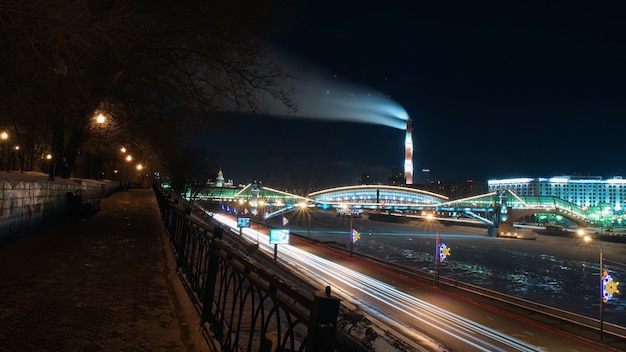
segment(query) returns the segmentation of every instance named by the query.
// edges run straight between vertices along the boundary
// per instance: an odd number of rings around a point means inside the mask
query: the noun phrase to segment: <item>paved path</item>
[[[162,226],[153,192],[147,189],[116,193],[102,201],[102,209],[91,217],[68,219],[10,243],[0,246],[0,351],[204,351],[208,348],[199,331],[198,318],[175,273],[175,264]]]

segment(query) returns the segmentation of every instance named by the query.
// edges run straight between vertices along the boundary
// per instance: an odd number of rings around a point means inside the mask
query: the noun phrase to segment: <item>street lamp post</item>
[[[12,163],[14,163],[12,166],[13,169],[19,168],[20,173],[23,173],[22,156],[21,150],[19,145],[16,145],[13,149],[14,155],[12,159]],[[17,163],[17,165],[14,164]]]
[[[604,294],[602,285],[601,281],[600,288],[600,310],[599,314],[600,324],[600,342],[603,342],[603,312]],[[601,280],[602,280],[604,276],[603,267],[603,255],[602,244],[602,240],[600,237],[599,241],[600,245],[600,252],[599,256],[600,260],[599,262],[600,276]]]
[[[51,153],[47,153],[45,157],[47,161],[48,159],[49,164],[51,164],[55,161],[53,161],[53,155]],[[53,174],[50,174],[48,180],[50,181],[54,181],[54,179]]]
[[[307,216],[307,237],[310,241],[311,235],[311,216],[310,211],[306,202],[302,202],[298,204],[298,205],[302,211],[304,211]]]
[[[441,247],[440,239],[439,226],[439,222],[437,219],[436,224],[436,249],[435,253],[436,259],[435,257],[436,263],[436,275],[435,286],[437,287],[439,286],[440,272],[440,265],[441,261],[440,256],[440,245]]]
[[[129,167],[127,168],[126,179],[127,187],[131,186],[130,185],[130,163],[133,159],[131,155],[127,155],[126,159],[127,160],[125,161],[129,163]]]
[[[307,231],[307,237],[310,241],[311,237],[311,214],[309,210],[307,208],[307,218],[308,222]]]
[[[440,269],[440,261],[441,263],[440,254],[440,244],[439,223],[438,219],[435,218],[433,214],[428,214],[426,218],[430,221],[435,221],[436,223],[436,236],[435,257],[436,272],[435,281],[435,285],[437,288],[439,283]]]
[[[124,168],[124,159],[125,159],[123,155],[125,155],[126,151],[126,149],[123,145],[120,149],[120,151],[122,154],[122,161],[120,169],[120,174],[119,178],[120,184],[123,184],[123,180],[124,174],[123,176]]]
[[[265,223],[265,208],[267,204],[265,200],[261,199],[258,204],[259,204],[258,216],[263,219],[263,223]],[[261,222],[259,219],[259,227],[256,232],[256,239],[257,249],[259,246],[259,233],[261,229]]]
[[[353,254],[353,246],[356,241],[360,239],[360,235],[352,226],[352,218],[350,221],[351,228],[350,233],[350,255],[352,258]]]
[[[350,229],[349,233],[350,249],[350,257],[354,256],[353,255],[353,251],[354,237],[353,221],[351,217],[350,220]]]
[[[599,245],[599,263],[600,281],[601,279],[600,286],[600,300],[599,304],[600,308],[599,315],[600,327],[599,325],[600,337],[600,342],[603,342],[603,306],[605,298],[604,295],[603,283],[602,282],[604,275],[603,254],[602,240],[600,236],[598,239]],[[577,232],[579,236],[583,236],[584,243],[588,243],[592,242],[591,236],[585,235],[584,230],[581,229]]]
[[[142,171],[144,167],[142,164],[138,164],[136,165],[137,175],[139,179],[138,186],[139,187],[141,188],[143,185],[143,178],[141,174],[140,174]]]
[[[5,131],[3,131],[0,136],[1,140],[2,140],[2,144],[0,148],[2,148],[2,155],[0,155],[0,159],[2,159],[2,163],[0,163],[0,167],[4,167],[8,172],[8,133]],[[6,158],[5,159],[5,154],[7,154]]]
[[[102,165],[100,157],[101,133],[102,126],[105,122],[105,118],[103,114],[99,114],[96,118],[96,122],[98,125],[98,133],[97,154],[97,180],[100,180],[101,178],[102,169]]]

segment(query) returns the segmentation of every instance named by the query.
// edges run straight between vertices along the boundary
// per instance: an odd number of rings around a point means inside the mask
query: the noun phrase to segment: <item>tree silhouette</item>
[[[84,168],[76,168],[77,163],[87,164],[94,159],[94,144],[97,137],[92,121],[96,111],[105,111],[116,128],[106,131],[106,139],[102,140],[108,150],[116,150],[115,144],[132,143],[140,146],[146,160],[163,172],[173,169],[180,170],[184,158],[177,157],[206,129],[218,123],[222,112],[229,111],[263,112],[261,96],[275,98],[293,109],[289,91],[279,85],[290,73],[268,57],[266,49],[267,40],[288,27],[290,12],[283,1],[267,0],[250,2],[242,0],[222,1],[152,1],[144,0],[114,1],[108,0],[92,1],[4,0],[0,6],[0,94],[0,127],[10,129],[16,143],[22,145],[27,165],[33,166],[40,153],[53,152],[56,168],[53,172],[64,177],[85,176]]]

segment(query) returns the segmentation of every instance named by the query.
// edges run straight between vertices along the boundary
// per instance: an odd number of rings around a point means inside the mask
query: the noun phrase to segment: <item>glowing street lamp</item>
[[[603,251],[602,242],[601,238],[598,239],[600,252],[599,254],[600,262],[599,260],[600,276],[600,323],[600,341],[603,342],[603,304],[607,302],[612,298],[614,294],[619,292],[618,290],[619,282],[614,281],[611,275],[604,269],[603,264]],[[585,234],[582,229],[577,232],[578,236],[582,236],[585,243],[590,243],[594,240],[590,236]]]
[[[2,146],[0,146],[2,149],[2,155],[0,155],[0,159],[1,158],[4,165],[0,165],[0,168],[6,165],[6,169],[8,172],[8,154],[8,150],[4,150],[7,149],[8,134],[5,130],[0,135],[0,137],[2,141]],[[6,158],[5,159],[4,154],[7,154]]]
[[[53,155],[50,153],[49,153],[45,155],[46,161],[47,159],[50,164],[53,162]],[[54,173],[51,173],[48,180],[53,181],[54,181],[53,174]]]
[[[439,283],[440,269],[440,264],[442,260],[441,257],[441,248],[439,229],[439,223],[438,219],[434,217],[433,213],[429,213],[426,217],[426,219],[430,222],[436,222],[436,238],[435,253],[436,275],[435,281],[435,285],[437,288]]]
[[[125,159],[127,163],[131,164],[130,163],[133,159],[131,155],[127,155]],[[130,176],[129,175],[130,171],[127,171],[126,178],[126,182],[128,183],[131,181],[129,180]],[[130,166],[126,169],[129,170],[130,170],[131,166],[129,165]]]
[[[136,178],[137,176],[137,182],[140,187],[143,186],[144,180],[142,173],[142,169],[143,170],[146,168],[144,164],[138,163],[136,166],[137,173]]]
[[[97,163],[98,161],[97,172],[98,172],[97,179],[100,180],[102,171],[101,169],[102,165],[100,157],[101,134],[102,126],[105,123],[106,119],[103,114],[100,113],[96,118],[96,122],[98,125],[98,134],[97,155]]]
[[[122,157],[122,161],[120,173],[120,182],[124,183],[123,182],[124,174],[124,162],[125,158],[123,157]],[[120,149],[120,151],[122,154],[123,156],[126,152],[127,150],[123,145]]]
[[[0,155],[0,159],[1,158],[4,165],[0,165],[0,168],[5,165],[6,170],[9,171],[9,159],[8,146],[9,134],[5,132],[7,131],[2,131],[2,134],[0,134],[0,138],[2,138],[2,146],[0,146],[1,149],[2,147],[2,155]],[[4,155],[4,154],[6,154],[6,159]]]
[[[306,213],[307,217],[307,237],[310,241],[311,218],[311,215],[306,202],[301,202],[297,204],[299,208]]]
[[[23,161],[22,155],[20,151],[20,146],[18,145],[17,144],[14,148],[15,156],[18,160],[18,164],[20,172],[21,173],[23,173]]]
[[[259,216],[259,222],[260,224],[262,220],[264,224],[265,222],[267,217],[267,213],[266,208],[268,206],[268,202],[264,199],[258,199],[257,202],[257,207],[256,214],[253,214]]]

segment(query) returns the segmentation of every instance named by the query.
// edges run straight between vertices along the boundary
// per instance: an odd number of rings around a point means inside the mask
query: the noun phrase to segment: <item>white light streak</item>
[[[513,349],[517,351],[541,351],[541,349],[511,336],[507,335],[401,291],[383,282],[290,245],[282,244],[278,250],[279,258],[293,268],[298,268],[308,277],[317,281],[320,286],[330,285],[335,293],[343,299],[357,305],[365,311],[392,325],[395,330],[410,335],[416,334],[413,329],[427,327],[438,332],[441,340],[455,339],[466,345],[469,349],[479,351],[507,351]],[[253,241],[260,237],[258,248],[272,254],[275,246],[269,244],[269,237],[264,234],[257,238],[258,232],[251,228],[243,228],[243,234]],[[236,228],[236,221],[220,214],[215,214],[214,219],[231,228]],[[400,320],[410,322],[411,326],[401,325]],[[394,320],[390,319],[391,316],[405,318]]]

